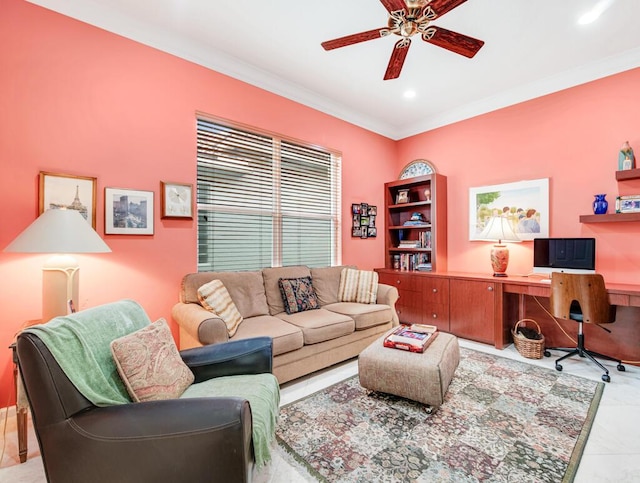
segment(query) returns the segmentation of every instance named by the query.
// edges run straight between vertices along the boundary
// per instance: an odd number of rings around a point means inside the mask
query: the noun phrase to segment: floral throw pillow
[[[297,278],[280,278],[278,282],[286,312],[290,314],[319,308],[319,304],[317,296],[313,287],[311,276]]]
[[[179,353],[169,327],[164,318],[137,331],[122,337],[111,342],[111,350],[118,372],[128,391],[133,401],[137,402],[177,398],[194,382],[194,375],[182,359]]]

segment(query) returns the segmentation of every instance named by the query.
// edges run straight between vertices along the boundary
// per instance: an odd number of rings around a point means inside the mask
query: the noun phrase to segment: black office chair
[[[609,370],[595,358],[617,362],[617,371],[626,371],[621,360],[586,349],[584,342],[583,323],[601,324],[615,322],[616,308],[610,304],[603,277],[599,274],[573,274],[552,272],[550,304],[553,317],[577,321],[578,323],[577,346],[572,348],[560,347],[553,347],[545,348],[544,354],[547,358],[551,356],[550,350],[560,350],[568,353],[556,360],[555,367],[557,371],[562,371],[561,361],[576,355],[587,358],[600,367],[604,372],[601,379],[605,382],[610,382]],[[609,332],[608,328],[600,327]]]

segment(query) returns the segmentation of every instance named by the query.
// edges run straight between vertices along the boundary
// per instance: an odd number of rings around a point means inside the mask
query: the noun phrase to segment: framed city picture
[[[128,189],[110,188],[105,188],[105,234],[144,235],[153,235],[154,231],[154,192]]]
[[[39,172],[39,214],[50,209],[70,209],[77,210],[95,230],[96,224],[96,192],[97,178],[57,173],[45,172]]]

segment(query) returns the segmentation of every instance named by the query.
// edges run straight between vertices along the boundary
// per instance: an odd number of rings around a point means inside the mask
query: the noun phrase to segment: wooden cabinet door
[[[449,308],[449,320],[451,332],[460,337],[490,344],[494,344],[494,328],[495,318],[496,284],[492,282],[451,279],[449,290],[450,299]]]
[[[423,323],[422,286],[422,278],[410,273],[399,273],[379,272],[379,282],[388,285],[395,286],[398,290],[399,298],[396,304],[396,309],[400,322],[408,324],[415,323]]]
[[[450,332],[449,315],[449,279],[443,278],[433,278],[425,277],[423,281],[423,323],[437,326],[439,330]]]

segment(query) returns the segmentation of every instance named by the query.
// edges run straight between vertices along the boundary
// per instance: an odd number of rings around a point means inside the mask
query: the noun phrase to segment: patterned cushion
[[[310,276],[298,278],[280,278],[278,282],[282,297],[286,313],[290,314],[319,308],[318,300]]]
[[[229,337],[233,337],[243,319],[222,281],[215,279],[210,282],[202,286],[198,290],[198,297],[200,302],[203,307],[212,312],[221,319],[222,319],[227,327]]]
[[[162,318],[158,321],[123,337],[111,341],[111,350],[118,372],[126,387],[133,401],[137,402],[177,398],[194,382],[194,375],[181,358],[167,322]]]
[[[365,303],[369,304],[376,303],[378,286],[378,273],[373,271],[357,270],[348,268],[344,268],[341,273],[340,284],[338,295],[340,301],[345,302],[350,302]]]

